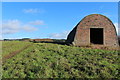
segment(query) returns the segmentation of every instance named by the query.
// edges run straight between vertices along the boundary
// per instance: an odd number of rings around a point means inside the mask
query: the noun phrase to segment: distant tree
[[[31,38],[29,38],[22,38],[22,40],[27,40]]]
[[[9,39],[4,39],[4,41],[9,41]]]
[[[23,38],[21,39],[19,40],[21,41],[30,40],[30,38]]]

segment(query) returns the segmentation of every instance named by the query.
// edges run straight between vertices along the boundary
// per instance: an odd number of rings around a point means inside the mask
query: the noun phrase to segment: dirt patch
[[[28,45],[19,50],[12,52],[7,55],[6,55],[2,58],[2,62],[4,62],[8,59],[14,56],[22,51],[26,49],[30,46],[32,45]]]

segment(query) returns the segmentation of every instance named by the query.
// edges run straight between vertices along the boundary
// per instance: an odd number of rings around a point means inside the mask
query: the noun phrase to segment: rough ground
[[[8,59],[14,56],[22,51],[26,49],[30,46],[32,45],[28,45],[19,50],[12,52],[7,55],[4,55],[6,56],[2,58],[2,62],[3,62],[7,61],[5,60]]]

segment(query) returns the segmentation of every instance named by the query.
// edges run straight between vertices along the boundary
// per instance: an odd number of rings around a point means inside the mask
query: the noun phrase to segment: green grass
[[[3,41],[2,44],[2,55],[4,58],[5,55],[9,55],[8,54],[21,49],[30,44],[32,44],[30,42],[16,41]]]
[[[76,47],[69,46],[65,45],[61,45],[48,43],[35,43],[28,48],[21,52],[15,56],[9,59],[7,59],[3,65],[3,78],[116,78],[119,76],[118,73],[119,66],[118,65],[118,51],[112,51],[93,49],[88,49]]]

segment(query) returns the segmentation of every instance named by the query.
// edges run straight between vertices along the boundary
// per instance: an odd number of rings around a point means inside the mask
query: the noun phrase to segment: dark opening
[[[90,28],[90,42],[94,44],[103,44],[103,28]]]

